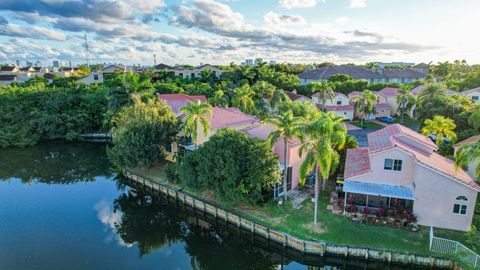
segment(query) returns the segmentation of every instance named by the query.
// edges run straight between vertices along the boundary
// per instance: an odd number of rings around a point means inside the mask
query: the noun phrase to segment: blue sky
[[[433,62],[460,59],[465,59],[470,63],[480,63],[480,37],[478,33],[480,1],[476,0],[382,0],[171,0],[0,0],[0,62],[13,62],[17,59],[48,63],[52,60],[71,60],[75,63],[84,63],[83,34],[88,35],[91,63],[116,62],[146,64],[153,64],[153,54],[157,55],[157,63],[174,64],[178,63],[197,64],[202,63],[227,64],[233,61],[238,63],[247,58],[260,58],[282,62],[307,63],[328,61],[338,63],[363,63],[373,61]]]

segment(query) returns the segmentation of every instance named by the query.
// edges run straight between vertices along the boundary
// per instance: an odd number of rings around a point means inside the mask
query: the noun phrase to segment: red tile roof
[[[273,126],[274,125],[262,123],[259,123],[252,125],[240,130],[252,137],[260,138],[261,139],[266,140],[270,134],[271,133],[277,129]],[[299,138],[295,138],[290,140],[289,139],[289,144],[295,144],[300,143],[300,139]]]
[[[183,107],[189,102],[193,101],[198,100],[203,103],[207,101],[206,97],[201,95],[197,96],[191,96],[183,94],[159,94],[157,95],[160,100],[164,100],[171,108],[174,113],[178,116],[180,113],[181,108]]]
[[[213,115],[210,117],[208,117],[210,124],[211,129],[216,129],[225,127],[229,127],[246,124],[251,123],[251,124],[259,122],[255,117],[245,114],[236,108],[225,108],[213,107],[212,110]]]
[[[369,148],[353,148],[347,150],[346,159],[346,164],[344,174],[344,178],[348,178],[364,174],[370,171],[371,167],[370,166]]]
[[[456,148],[466,144],[470,144],[475,143],[479,141],[480,141],[480,135],[475,135],[477,136],[473,136],[457,143],[452,146],[455,148]]]
[[[306,98],[305,96],[301,95],[288,91],[284,91],[284,93],[292,100],[290,101],[295,101],[300,99],[302,98]]]
[[[402,125],[398,124],[394,124],[374,132],[367,134],[368,142],[370,151],[375,152],[390,148],[395,145],[391,137],[397,136],[404,135],[430,148],[435,149],[437,148],[435,144],[428,138]]]
[[[385,103],[378,103],[374,105],[375,110],[383,110],[381,109],[386,110],[391,110],[392,108],[389,104]]]
[[[354,110],[354,106],[351,104],[349,105],[328,105],[326,106],[326,110],[327,112],[334,111],[352,111]],[[316,107],[320,110],[322,109],[322,105],[320,104],[316,104]]]
[[[398,88],[397,88],[386,87],[379,91],[379,92],[386,96],[396,96],[397,94]]]
[[[412,89],[411,92],[413,95],[418,96],[426,87],[422,85],[418,86]],[[446,89],[448,95],[460,94],[459,93],[459,92],[449,89]]]

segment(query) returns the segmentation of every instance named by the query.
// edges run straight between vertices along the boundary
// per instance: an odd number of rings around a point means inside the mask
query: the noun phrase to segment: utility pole
[[[85,32],[84,37],[85,44],[84,42],[85,51],[85,54],[86,66],[89,67],[89,50],[87,36]]]

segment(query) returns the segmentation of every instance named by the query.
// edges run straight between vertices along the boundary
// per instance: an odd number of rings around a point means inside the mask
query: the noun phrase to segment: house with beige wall
[[[117,73],[123,73],[128,71],[129,70],[126,66],[120,65],[109,65],[97,71],[91,72],[88,75],[77,80],[78,83],[83,83],[87,85],[98,83],[103,83],[107,78],[112,77]]]
[[[410,129],[398,124],[394,124],[372,133],[368,134],[368,147],[347,150],[347,154],[344,175],[345,180],[343,189],[345,193],[345,202],[353,204],[359,207],[368,207],[372,209],[377,209],[391,206],[393,202],[398,202],[407,209],[411,210],[417,216],[418,224],[462,231],[466,231],[471,227],[477,196],[480,186],[463,170],[455,167],[453,161],[442,156],[437,153],[437,146],[428,138]],[[347,197],[352,199],[347,201]]]
[[[209,70],[213,72],[213,73],[216,77],[220,77],[221,75],[224,71],[214,66],[209,64],[206,64],[192,69],[186,68],[174,67],[169,69],[164,66],[163,66],[161,70],[165,70],[165,69],[169,72],[173,72],[175,76],[178,76],[182,78],[200,78],[200,74],[205,70]]]
[[[334,92],[334,96],[333,99],[326,99],[326,112],[334,112],[336,116],[342,117],[346,120],[353,120],[354,116],[354,105],[350,104],[350,100],[344,93]],[[311,96],[312,101],[316,104],[318,109],[323,109],[321,103],[319,99],[319,93],[316,93]]]
[[[387,98],[383,93],[375,91],[371,91],[377,97],[377,101],[374,105],[374,112],[367,114],[369,115],[364,115],[363,118],[367,120],[371,120],[377,118],[377,117],[392,116],[393,110],[391,106],[387,103]],[[353,99],[357,96],[363,95],[361,94],[363,93],[358,91],[354,91],[350,93],[349,92],[348,97],[351,101],[350,100],[351,105],[354,105]],[[354,118],[360,118],[362,114],[359,110],[354,110]]]
[[[459,94],[467,97],[473,101],[478,103],[479,101],[480,103],[480,87],[477,87],[472,89],[466,90],[465,90],[459,93]]]

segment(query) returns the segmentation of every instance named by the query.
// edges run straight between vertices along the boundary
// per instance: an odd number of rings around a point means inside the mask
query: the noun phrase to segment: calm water
[[[336,269],[402,269],[398,267],[354,261],[346,261],[336,258],[307,258],[254,238],[250,235],[240,233],[234,229],[228,229],[220,224],[214,225],[196,217],[182,208],[157,197],[152,197],[139,190],[128,187],[123,180],[117,179],[105,155],[105,146],[98,144],[79,144],[45,143],[33,147],[0,149],[0,269],[212,269],[320,269],[308,266],[338,265]]]

